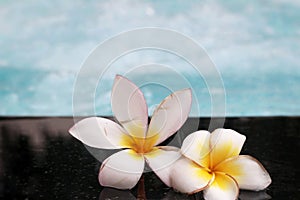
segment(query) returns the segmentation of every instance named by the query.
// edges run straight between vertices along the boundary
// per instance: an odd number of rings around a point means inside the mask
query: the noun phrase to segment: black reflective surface
[[[140,184],[130,191],[121,191],[109,188],[102,188],[97,181],[100,164],[87,150],[80,142],[70,136],[67,131],[73,124],[73,118],[2,118],[0,120],[0,199],[97,199],[137,199]],[[273,182],[267,190],[259,192],[241,191],[239,199],[300,199],[299,174],[299,165],[295,165],[299,162],[300,126],[300,117],[267,117],[253,118],[227,118],[224,127],[234,129],[248,137],[241,154],[248,154],[254,156],[263,164],[270,174]],[[202,199],[202,193],[190,196],[177,193],[167,187],[152,173],[145,173],[144,180],[145,196],[149,199]],[[198,129],[207,129],[210,119],[206,118],[201,118]],[[189,127],[189,124],[198,123],[198,119],[191,118],[186,123],[185,127]]]

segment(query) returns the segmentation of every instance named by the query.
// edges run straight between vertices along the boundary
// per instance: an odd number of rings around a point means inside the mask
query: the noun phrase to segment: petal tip
[[[69,134],[75,138],[79,140],[80,140],[79,135],[77,133],[76,128],[76,124],[72,126],[68,131]]]
[[[265,171],[265,182],[259,187],[258,187],[256,191],[259,191],[264,190],[270,186],[272,182],[272,180],[268,172],[264,169]]]
[[[126,79],[129,80],[123,76],[119,74],[116,74],[115,77],[115,81],[118,80],[122,79]]]
[[[190,101],[192,101],[192,92],[191,88],[187,88],[177,91],[173,92],[173,95],[174,93],[176,97],[176,94],[180,94],[178,93],[184,94],[188,96]]]
[[[72,135],[74,134],[75,125],[73,125],[70,129],[69,127],[68,133]]]
[[[133,82],[126,77],[119,74],[116,74],[115,77],[115,83],[117,81],[124,80],[130,83],[135,85]]]

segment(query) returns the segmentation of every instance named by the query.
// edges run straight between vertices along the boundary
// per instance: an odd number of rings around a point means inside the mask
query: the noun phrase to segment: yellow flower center
[[[148,138],[141,138],[133,137],[134,142],[131,147],[132,149],[138,153],[142,153],[142,154],[150,152],[153,148],[155,144],[158,139],[158,134],[157,134],[153,136]]]
[[[122,139],[122,143],[124,147],[125,146],[133,150],[137,153],[144,154],[149,152],[152,151],[153,148],[159,137],[159,136],[160,135],[156,134],[150,137],[144,138],[125,135]]]

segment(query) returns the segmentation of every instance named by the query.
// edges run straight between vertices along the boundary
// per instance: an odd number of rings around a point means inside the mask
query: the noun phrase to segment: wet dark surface
[[[95,159],[80,142],[70,136],[67,131],[73,124],[73,118],[0,118],[0,199],[80,199],[136,199],[138,191],[138,185],[130,191],[121,191],[108,188],[102,188],[99,184],[97,178],[100,162]],[[248,137],[241,154],[248,154],[254,156],[263,164],[270,174],[273,182],[265,191],[258,192],[240,191],[240,199],[300,199],[299,165],[295,165],[299,162],[300,126],[300,117],[263,117],[253,118],[227,118],[224,127],[234,129]],[[145,196],[149,199],[202,199],[202,193],[191,196],[180,194],[168,188],[152,173],[145,173],[144,178]],[[195,124],[201,129],[207,129],[210,121],[207,117],[200,120],[191,117],[185,125],[184,131],[188,131],[189,127]]]

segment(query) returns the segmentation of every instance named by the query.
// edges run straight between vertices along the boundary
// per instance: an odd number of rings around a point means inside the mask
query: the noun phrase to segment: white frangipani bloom
[[[192,99],[191,89],[186,89],[175,92],[165,98],[155,110],[148,127],[148,109],[143,94],[137,86],[127,79],[117,74],[114,83],[111,98],[112,110],[120,125],[108,119],[99,117],[92,117],[81,120],[77,123],[69,130],[70,134],[85,144],[92,147],[106,149],[122,149],[122,150],[110,156],[102,163],[99,174],[99,181],[101,185],[121,189],[131,189],[136,185],[142,174],[144,169],[145,161],[166,185],[170,186],[169,167],[181,156],[179,151],[176,147],[160,146],[156,146],[158,145],[176,132],[183,124],[186,120],[190,111]]]
[[[260,162],[248,155],[239,155],[246,138],[245,136],[240,134],[233,130],[227,129],[217,129],[210,134],[208,131],[198,131],[191,134],[186,137],[182,145],[181,150],[183,157],[175,163],[170,173],[171,183],[172,187],[181,192],[191,194],[204,190],[204,198],[210,200],[222,199],[223,200],[237,199],[239,193],[239,189],[254,190],[256,191],[265,189],[271,182],[271,178]]]

